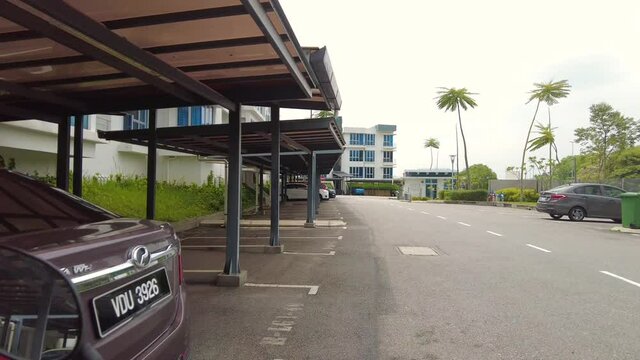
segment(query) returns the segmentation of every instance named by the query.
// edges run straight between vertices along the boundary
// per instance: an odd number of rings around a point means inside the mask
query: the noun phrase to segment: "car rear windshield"
[[[0,170],[0,222],[0,237],[34,231],[81,225],[115,218],[119,216],[110,212],[73,195],[23,175],[5,170]]]

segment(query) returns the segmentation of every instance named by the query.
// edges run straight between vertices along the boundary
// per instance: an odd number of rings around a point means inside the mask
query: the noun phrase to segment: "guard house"
[[[404,183],[403,190],[403,194],[407,194],[412,197],[422,197],[437,198],[439,191],[452,189],[452,184],[455,184],[454,174],[451,170],[437,169],[415,169],[413,170],[405,170],[403,177]]]

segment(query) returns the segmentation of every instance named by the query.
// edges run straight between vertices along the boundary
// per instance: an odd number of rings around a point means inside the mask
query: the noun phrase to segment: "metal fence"
[[[618,187],[630,192],[640,192],[640,179],[636,178],[619,178],[617,179],[608,179],[600,181],[586,180],[582,180],[578,179],[578,183],[582,182],[589,183],[599,183]],[[547,190],[554,187],[574,183],[574,181],[568,180],[553,180],[552,186],[549,186],[548,181],[528,179],[530,180],[524,180],[524,188],[535,189],[539,192]],[[520,188],[520,180],[490,180],[489,187],[489,193],[495,193],[502,189],[509,188]]]

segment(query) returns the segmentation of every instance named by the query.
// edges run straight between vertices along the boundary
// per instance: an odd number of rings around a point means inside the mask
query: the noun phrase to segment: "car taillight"
[[[567,198],[567,196],[562,194],[554,194],[552,195],[551,195],[550,199],[553,200],[557,201],[562,200]]]
[[[184,273],[183,268],[182,255],[180,254],[178,254],[178,271],[179,281],[179,285],[182,285],[184,280]]]

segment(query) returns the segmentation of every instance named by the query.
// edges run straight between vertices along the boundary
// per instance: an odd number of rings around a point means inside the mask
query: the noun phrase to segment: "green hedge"
[[[486,201],[488,194],[486,190],[450,190],[448,191],[443,191],[439,192],[439,198],[442,200],[473,201]]]
[[[521,201],[520,196],[520,188],[504,188],[506,189],[501,189],[496,192],[496,194],[504,194],[504,202],[517,202]],[[537,202],[539,195],[535,189],[529,189],[524,189],[524,202]]]
[[[373,182],[369,183],[359,182],[349,182],[348,184],[350,189],[361,188],[367,190],[381,190],[398,191],[400,188],[400,186],[396,184],[388,183]]]
[[[411,198],[413,202],[414,201],[428,201],[433,199],[429,197],[417,197],[415,196]]]

